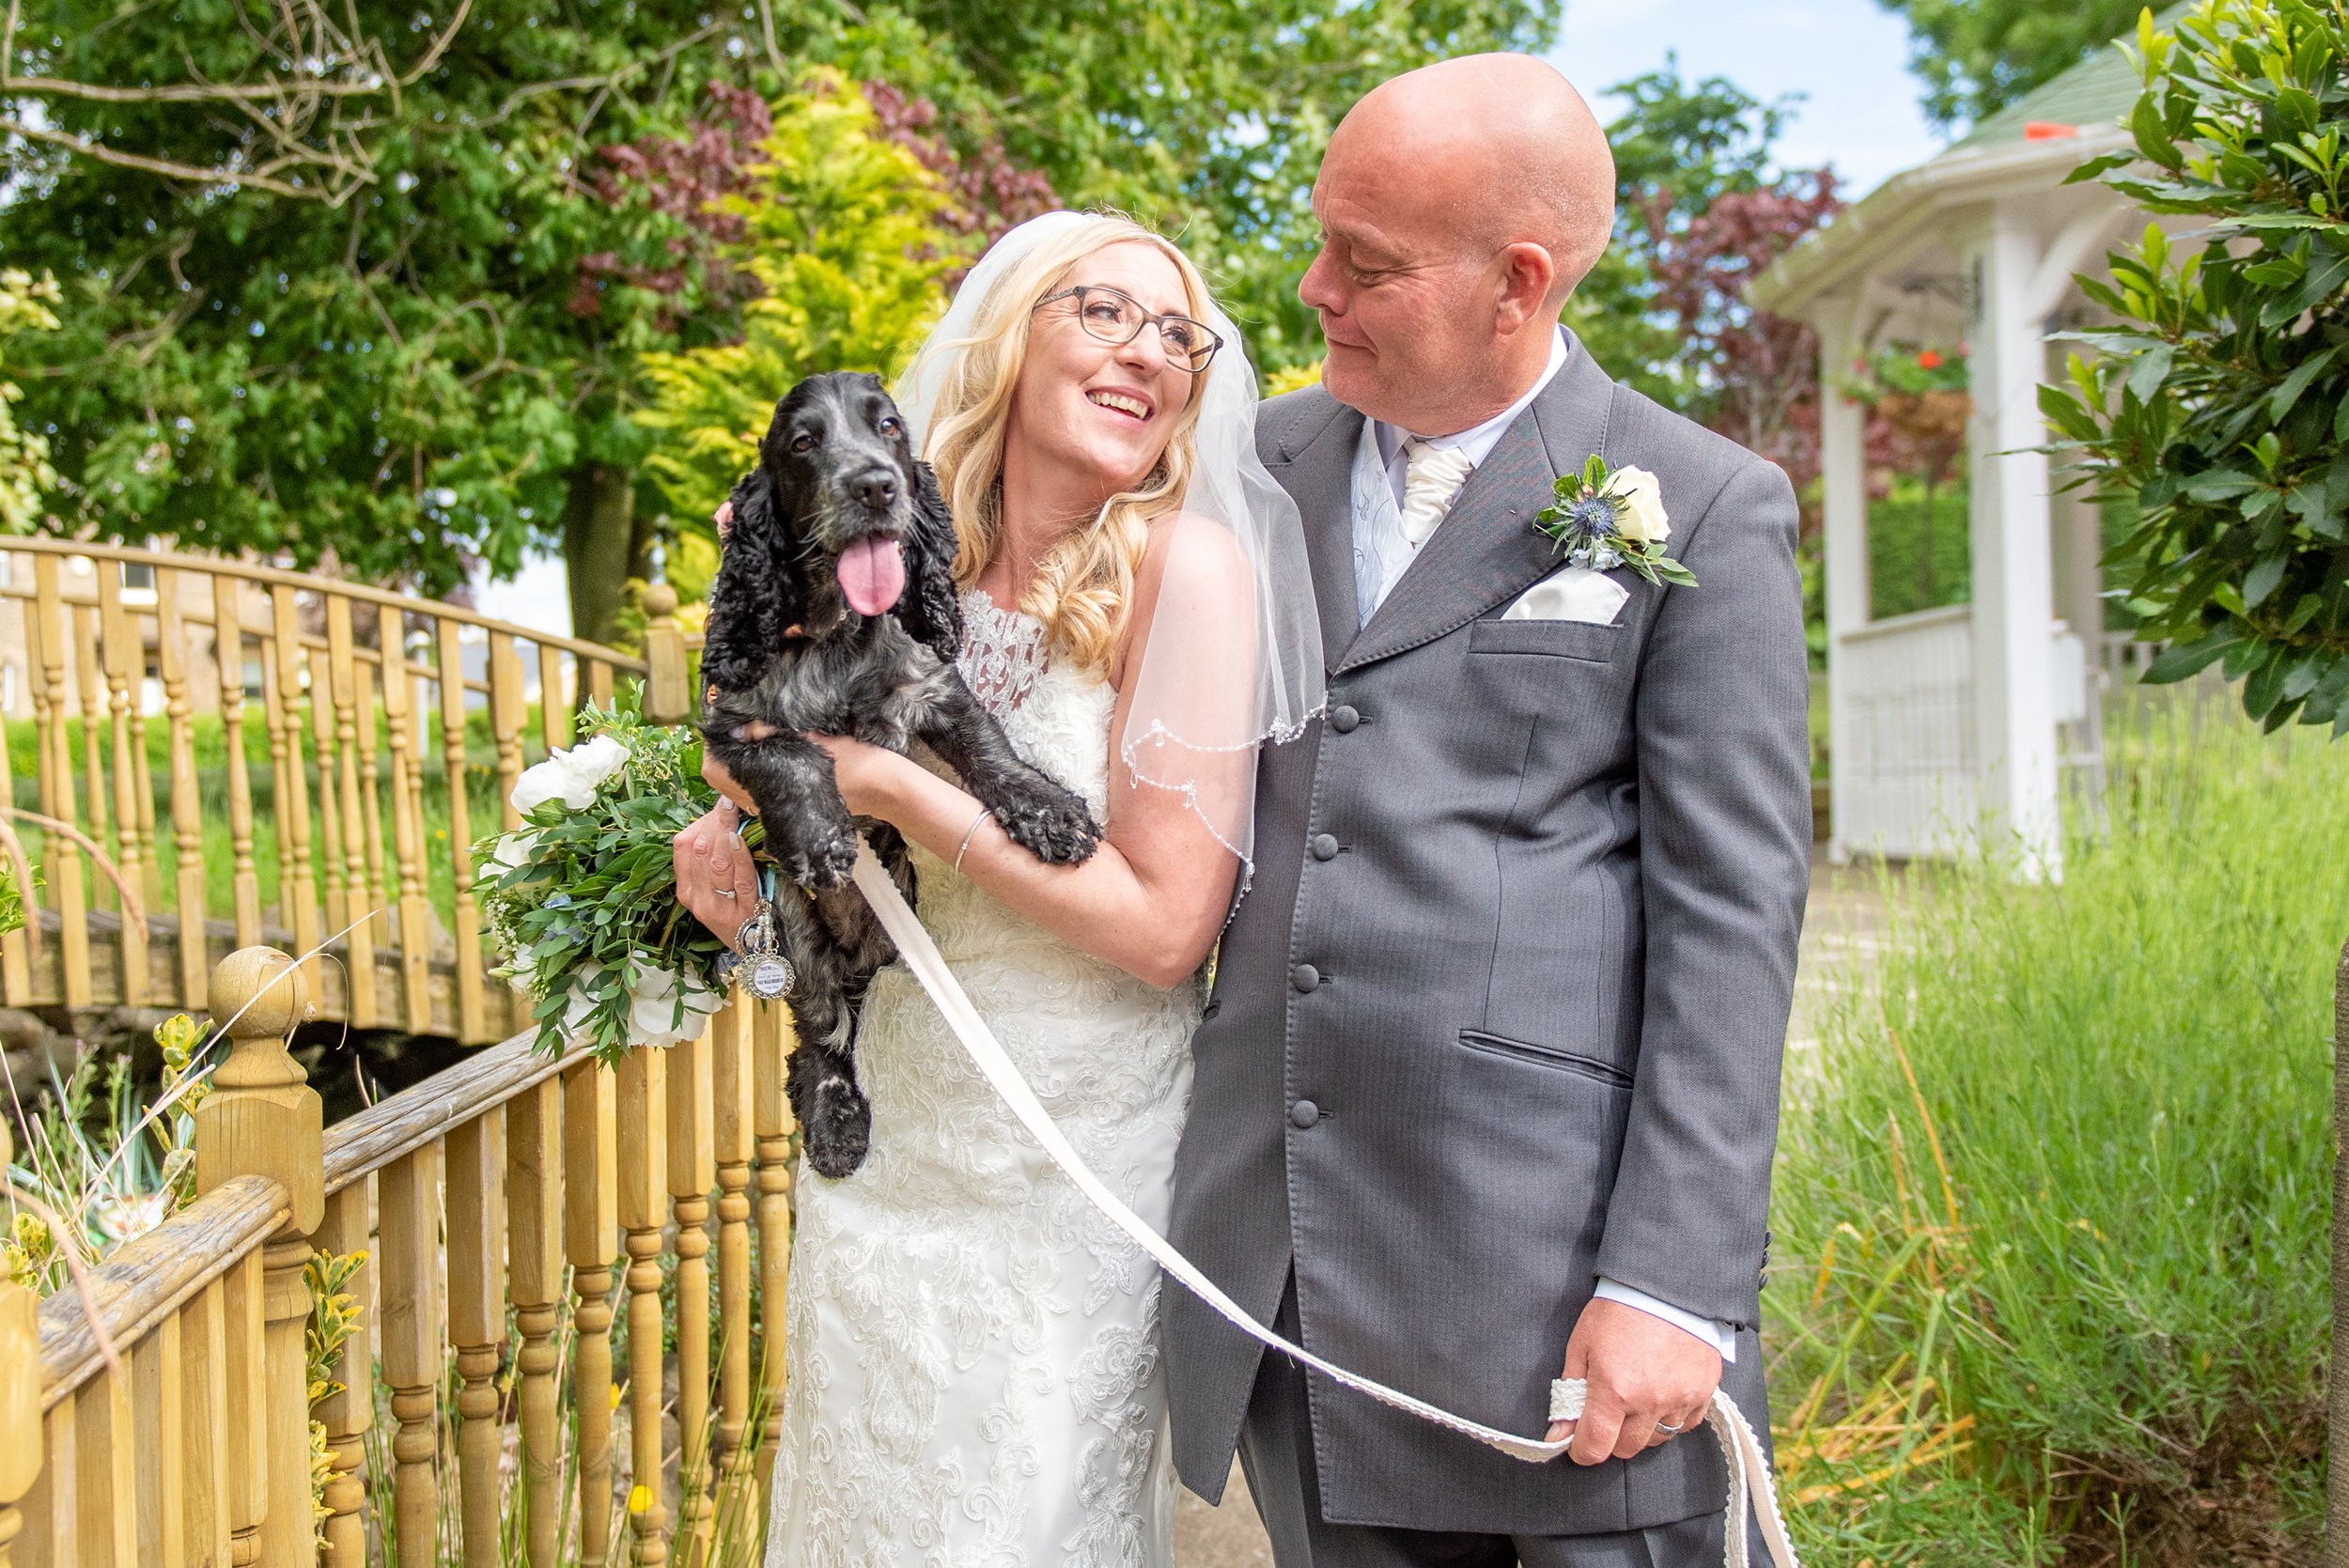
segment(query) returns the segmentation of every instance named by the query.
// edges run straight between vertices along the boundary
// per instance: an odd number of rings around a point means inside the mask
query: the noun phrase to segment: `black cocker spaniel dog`
[[[732,491],[733,519],[711,595],[703,661],[705,745],[757,802],[769,853],[810,898],[782,893],[775,902],[776,933],[797,977],[788,1000],[800,1037],[786,1085],[814,1169],[835,1179],[857,1169],[869,1147],[870,1106],[857,1083],[852,1052],[856,1017],[871,978],[894,951],[850,877],[860,829],[910,902],[914,892],[905,840],[884,822],[851,817],[837,788],[829,756],[807,734],[847,735],[905,753],[918,739],[957,772],[1012,838],[1050,863],[1080,863],[1095,850],[1100,831],[1081,799],[1018,757],[1001,727],[965,685],[954,663],[964,629],[952,571],[957,547],[951,518],[930,470],[913,457],[901,415],[876,376],[831,372],[805,379],[779,402],[754,468]]]

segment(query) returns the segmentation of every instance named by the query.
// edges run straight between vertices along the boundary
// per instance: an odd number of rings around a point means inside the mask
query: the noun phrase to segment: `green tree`
[[[1766,103],[1723,76],[1686,80],[1672,53],[1662,67],[1608,88],[1628,105],[1606,127],[1617,171],[1617,224],[1612,244],[1569,303],[1566,322],[1610,373],[1679,411],[1693,412],[1706,392],[1685,355],[1681,328],[1662,297],[1657,271],[1661,251],[1688,233],[1721,194],[1755,192],[1777,179],[1773,150],[1798,101],[1790,97]]]
[[[12,406],[22,398],[22,388],[8,379],[8,360],[0,355],[0,532],[27,533],[39,518],[42,493],[56,482],[44,436],[23,428],[15,419]],[[58,324],[50,307],[58,297],[55,283],[46,276],[37,279],[20,269],[0,270],[0,343],[18,333],[54,331]]]
[[[1945,132],[1984,116],[2081,61],[2127,29],[2139,0],[2083,0],[2068,5],[2048,5],[2043,0],[1879,0],[1885,8],[1906,18],[1911,33],[1910,68],[1924,85],[1923,106],[1928,119]]]
[[[902,18],[938,46],[917,59],[881,57],[881,12],[867,30],[809,40],[809,54],[838,64],[852,80],[879,77],[939,103],[957,151],[975,152],[983,136],[998,136],[1014,163],[1043,171],[1070,206],[1113,206],[1168,232],[1200,263],[1243,329],[1261,369],[1309,363],[1321,352],[1315,320],[1293,292],[1315,242],[1309,191],[1330,132],[1358,98],[1387,77],[1450,55],[1496,49],[1539,52],[1554,37],[1560,0],[1111,0],[1081,8],[1051,0],[909,0]]]
[[[662,438],[646,461],[687,535],[707,534],[707,519],[754,458],[775,399],[806,374],[854,368],[892,375],[900,370],[943,303],[942,280],[970,260],[947,226],[956,214],[940,180],[906,147],[883,136],[867,99],[828,72],[804,91],[781,101],[748,175],[749,189],[721,199],[720,210],[739,220],[739,236],[719,247],[719,259],[746,272],[761,289],[742,309],[739,341],[645,356],[651,397],[639,421]],[[702,584],[691,569],[678,586],[691,597]],[[693,550],[688,558],[698,566],[711,557]]]
[[[54,271],[63,286],[62,330],[28,352],[23,417],[50,436],[60,481],[52,502],[66,527],[274,554],[445,593],[480,564],[507,572],[533,540],[559,542],[571,567],[574,626],[586,636],[618,626],[621,580],[644,569],[661,522],[646,472],[646,354],[693,350],[740,335],[744,272],[719,262],[695,203],[620,179],[626,150],[730,136],[744,124],[738,95],[776,98],[822,63],[931,101],[955,155],[1040,169],[1072,204],[1118,203],[1175,230],[1233,299],[1267,364],[1306,356],[1312,325],[1290,293],[1310,247],[1309,183],[1328,126],[1361,91],[1390,72],[1468,48],[1540,46],[1555,23],[1556,0],[1188,0],[1174,7],[1124,0],[1079,11],[1035,0],[708,13],[673,0],[488,0],[406,12],[368,0],[335,8],[346,35],[376,39],[400,90],[376,99],[335,148],[354,164],[327,200],[245,179],[269,154],[233,103],[157,96],[154,84],[254,84],[274,69],[232,7],[176,0],[108,22],[81,0],[40,0],[21,8],[23,70],[97,92],[47,90],[39,118],[59,135],[0,143],[0,263]],[[186,179],[137,163],[161,147]]]
[[[684,122],[733,36],[682,6],[501,0],[479,7],[377,134],[371,188],[338,206],[263,190],[201,187],[34,142],[10,147],[8,173],[20,190],[0,237],[0,260],[53,270],[63,286],[62,330],[39,343],[39,375],[26,375],[25,418],[51,432],[63,524],[119,537],[169,536],[193,546],[263,551],[444,594],[479,561],[510,571],[532,536],[564,537],[573,557],[640,555],[648,541],[633,506],[634,473],[647,442],[630,418],[641,351],[679,342],[694,321],[659,292],[614,282],[583,312],[575,299],[583,257],[609,253],[650,268],[667,257],[674,221],[600,199],[586,167],[599,141]],[[229,77],[247,47],[235,10],[182,0],[131,25],[87,31],[53,50],[53,69],[99,82],[153,77],[182,49],[193,74]],[[179,104],[63,102],[57,123],[79,137],[123,142],[176,133],[187,160],[209,164],[232,155],[233,128],[191,120]],[[608,631],[620,573],[575,570],[574,619],[585,635]],[[389,12],[361,8],[360,24],[388,25]],[[64,4],[27,31],[64,25]]]
[[[2043,388],[2042,403],[2077,482],[2134,507],[2139,525],[2108,554],[2144,636],[2170,644],[2146,678],[2175,681],[2219,662],[2250,716],[2272,729],[2295,721],[2349,734],[2349,18],[2337,0],[2206,0],[2168,34],[2140,19],[2139,51],[2146,86],[2130,118],[2137,147],[2091,162],[2076,178],[2099,177],[2148,210],[2194,218],[2192,238],[2174,241],[2150,225],[2139,244],[2108,257],[2112,281],[2079,280],[2115,322],[2076,334],[2099,352],[2072,360],[2069,386]]]

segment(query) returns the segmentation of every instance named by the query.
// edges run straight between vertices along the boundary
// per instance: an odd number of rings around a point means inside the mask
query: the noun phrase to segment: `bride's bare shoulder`
[[[1122,691],[1131,651],[1142,643],[1161,608],[1180,606],[1172,612],[1195,622],[1224,613],[1244,616],[1252,594],[1250,569],[1246,555],[1228,526],[1200,514],[1178,510],[1150,520],[1148,540],[1134,580],[1131,613],[1112,674],[1112,685]]]

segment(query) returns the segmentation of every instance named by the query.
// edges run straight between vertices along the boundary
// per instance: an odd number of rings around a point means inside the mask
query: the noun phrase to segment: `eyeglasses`
[[[1223,343],[1220,336],[1199,322],[1178,315],[1153,314],[1126,293],[1108,286],[1074,286],[1038,301],[1036,309],[1072,296],[1077,301],[1076,319],[1090,336],[1117,346],[1132,342],[1147,325],[1157,326],[1169,361],[1193,374],[1203,373]]]

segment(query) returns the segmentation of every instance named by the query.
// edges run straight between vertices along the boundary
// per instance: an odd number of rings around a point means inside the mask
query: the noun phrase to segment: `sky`
[[[1940,144],[1918,110],[1919,85],[1906,70],[1906,24],[1870,0],[1567,0],[1560,41],[1548,57],[1592,98],[1602,119],[1611,118],[1624,105],[1605,98],[1603,88],[1661,66],[1668,53],[1676,51],[1684,76],[1724,75],[1765,101],[1794,92],[1805,95],[1779,148],[1781,163],[1798,168],[1831,163],[1850,199],[1931,155]],[[482,613],[560,634],[569,631],[565,571],[559,559],[534,558],[514,582],[476,587]]]

